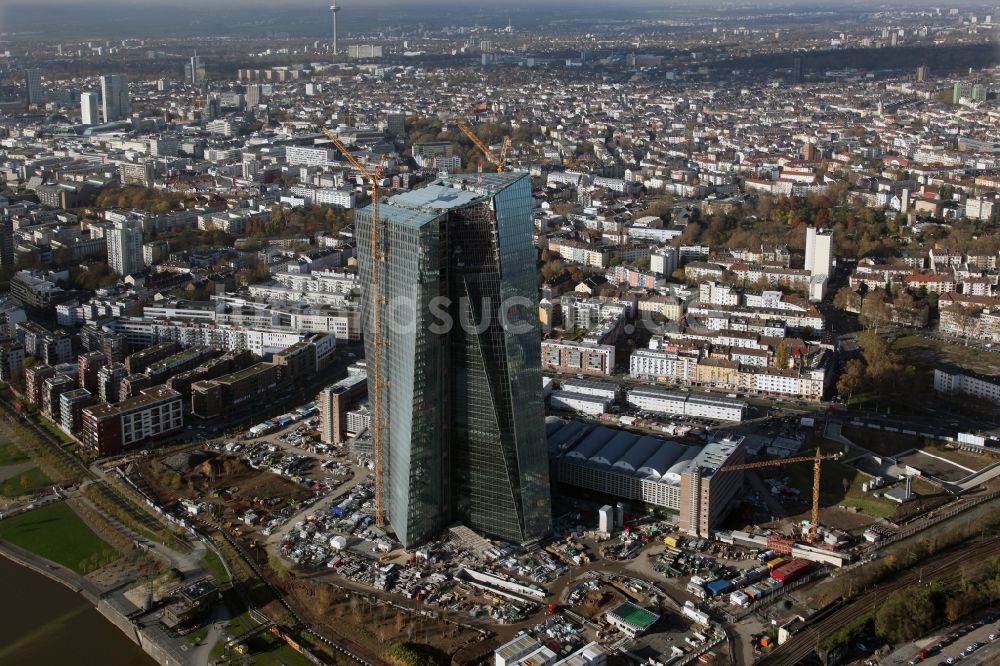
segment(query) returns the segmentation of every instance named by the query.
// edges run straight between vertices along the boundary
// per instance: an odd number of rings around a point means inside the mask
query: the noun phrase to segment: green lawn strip
[[[206,625],[201,627],[198,629],[189,633],[185,637],[194,645],[200,645],[207,635],[209,631],[210,627]]]
[[[310,666],[312,662],[289,646],[278,637],[268,632],[264,632],[250,639],[247,645],[249,654],[252,658],[255,665],[260,666]]]
[[[205,556],[199,561],[199,565],[206,571],[214,575],[220,586],[224,585],[231,581],[222,562],[218,555],[210,549]]]
[[[16,446],[11,442],[0,442],[0,467],[18,464],[28,461],[29,457],[25,454]]]
[[[63,502],[52,504],[0,521],[0,538],[84,575],[117,559],[121,554],[101,539]]]
[[[60,445],[64,445],[72,443],[73,440],[49,419],[43,416],[39,416],[36,420],[44,429],[50,433],[59,441]]]
[[[37,491],[52,485],[52,481],[42,471],[39,467],[33,467],[0,483],[0,495],[10,498],[33,494]]]

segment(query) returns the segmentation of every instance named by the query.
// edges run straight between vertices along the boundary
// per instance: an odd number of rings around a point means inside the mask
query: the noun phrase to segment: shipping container
[[[673,537],[663,537],[663,541],[666,546],[673,548],[678,548],[678,542],[677,538]]]
[[[707,583],[705,587],[709,596],[712,597],[724,594],[732,589],[732,583],[728,580],[718,580]]]
[[[786,562],[784,558],[777,557],[771,560],[766,563],[767,568],[772,571],[782,565]]]
[[[781,566],[772,571],[772,578],[786,584],[799,579],[805,575],[812,568],[812,562],[803,559],[797,558],[788,563]]]

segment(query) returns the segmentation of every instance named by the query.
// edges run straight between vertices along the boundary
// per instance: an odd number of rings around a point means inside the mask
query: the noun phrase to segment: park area
[[[0,467],[4,467],[16,465],[23,463],[30,459],[10,441],[0,441]]]
[[[906,364],[915,366],[918,370],[928,372],[933,384],[933,368],[948,364],[956,365],[974,372],[989,375],[1000,375],[1000,353],[988,352],[975,348],[917,335],[904,335],[895,339],[892,344],[892,349],[900,354]]]
[[[0,482],[0,493],[3,497],[12,498],[27,496],[51,486],[52,482],[39,467],[30,467],[22,471],[17,472]],[[0,467],[0,479],[3,479],[5,470],[11,468]]]
[[[64,566],[81,575],[85,575],[118,559],[120,555],[116,550],[102,540],[63,502],[58,502],[17,515],[0,521],[0,539]]]
[[[879,455],[895,457],[912,450],[917,450],[942,459],[965,470],[958,478],[962,478],[993,463],[995,459],[985,454],[961,449],[942,441],[896,432],[844,425],[841,431],[842,435],[860,447]]]

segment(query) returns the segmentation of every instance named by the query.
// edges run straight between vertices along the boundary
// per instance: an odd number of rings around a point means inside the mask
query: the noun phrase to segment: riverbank
[[[98,609],[99,601],[92,586],[77,579],[75,574],[54,567],[32,555],[0,541],[0,588],[4,589],[6,598],[4,620],[0,627],[0,666],[17,666],[28,663],[84,663],[92,661],[85,655],[99,655],[102,666],[152,666],[157,663],[134,641],[126,635]]]
[[[139,664],[150,665],[157,663],[174,665],[189,663],[169,643],[166,636],[156,627],[139,627],[128,617],[137,609],[114,592],[104,593],[94,583],[65,567],[50,561],[8,542],[0,541],[0,554],[9,561],[68,589],[77,595],[109,625],[115,629],[143,654],[145,661],[137,661],[133,658],[118,663],[125,665]],[[108,666],[113,666],[110,662],[101,661]],[[57,610],[54,618],[61,617]],[[84,636],[74,640],[86,640]],[[93,648],[102,649],[100,645]]]

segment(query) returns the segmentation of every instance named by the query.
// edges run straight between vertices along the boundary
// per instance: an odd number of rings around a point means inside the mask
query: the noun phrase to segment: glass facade
[[[395,198],[380,206],[382,249],[383,334],[382,365],[385,382],[382,405],[385,420],[388,519],[397,536],[408,548],[434,537],[449,523],[457,520],[487,535],[518,542],[540,537],[550,529],[548,464],[545,449],[544,424],[530,178],[524,174],[486,175],[482,189],[452,177]],[[366,353],[372,360],[371,335],[372,313],[370,233],[371,208],[357,212],[359,265],[364,288]]]

